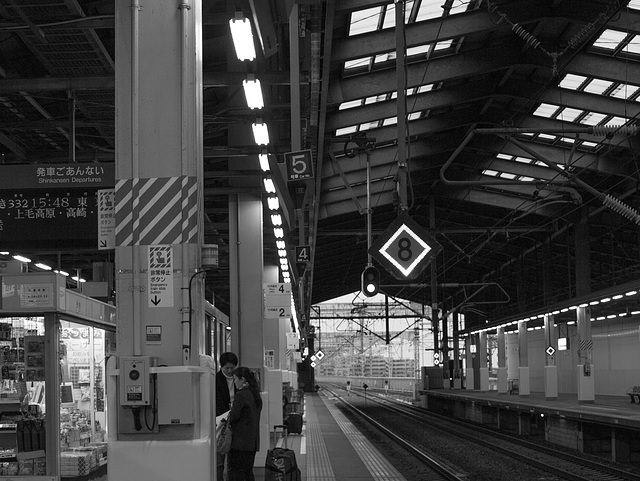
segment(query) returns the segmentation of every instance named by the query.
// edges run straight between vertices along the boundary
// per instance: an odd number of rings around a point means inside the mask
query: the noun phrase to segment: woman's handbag
[[[222,426],[216,438],[216,450],[218,454],[227,455],[231,448],[232,434],[231,429],[227,420],[226,419],[221,422]]]

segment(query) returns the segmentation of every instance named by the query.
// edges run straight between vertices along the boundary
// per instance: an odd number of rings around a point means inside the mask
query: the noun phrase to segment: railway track
[[[575,481],[640,481],[640,476],[627,470],[572,454],[488,429],[431,413],[402,401],[396,401],[385,396],[352,390],[348,398],[342,386],[331,386],[329,390],[350,411],[371,423],[408,449],[416,456],[428,456],[451,470],[452,479],[501,479],[497,470],[505,470],[504,479],[526,479],[513,472],[516,466],[529,466],[547,475],[534,475],[533,479],[563,479]],[[464,458],[468,456],[484,463],[499,457],[500,461],[494,463],[496,472],[494,478],[485,478],[483,474],[474,471],[474,463],[465,463]],[[453,442],[457,447],[457,455],[448,456],[436,445]],[[507,463],[504,459],[510,459],[513,463]]]

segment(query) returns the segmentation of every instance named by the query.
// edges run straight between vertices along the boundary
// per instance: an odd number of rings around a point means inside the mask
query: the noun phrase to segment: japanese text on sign
[[[174,303],[173,294],[173,268],[172,247],[169,245],[160,245],[156,246],[149,246],[149,276],[148,280],[149,284],[149,307],[173,307]]]

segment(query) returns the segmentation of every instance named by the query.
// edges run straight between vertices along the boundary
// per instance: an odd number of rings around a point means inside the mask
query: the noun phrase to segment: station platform
[[[576,394],[559,394],[557,398],[546,398],[543,392],[533,392],[528,395],[501,393],[495,391],[485,391],[461,389],[431,389],[420,391],[420,395],[427,397],[427,404],[430,399],[441,398],[465,400],[476,404],[500,408],[501,407],[517,411],[533,411],[540,414],[560,416],[607,425],[622,426],[640,430],[640,404],[630,402],[630,396],[595,396],[594,402],[579,402]]]
[[[301,480],[309,481],[407,481],[339,410],[335,405],[335,401],[324,394],[325,393],[305,393],[304,402],[304,421],[302,433],[288,435],[287,448],[295,450],[297,463],[301,471]],[[257,467],[253,469],[257,481],[265,481],[265,468]],[[283,438],[274,441],[278,446],[282,446]]]

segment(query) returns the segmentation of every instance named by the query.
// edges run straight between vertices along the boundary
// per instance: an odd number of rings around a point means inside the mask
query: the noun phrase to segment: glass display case
[[[107,445],[106,441],[107,407],[105,400],[106,361],[115,344],[115,308],[67,289],[64,280],[53,274],[48,276],[23,274],[14,276],[1,276],[2,294],[0,305],[0,480],[20,476],[20,480],[77,481],[103,481],[107,479]]]

